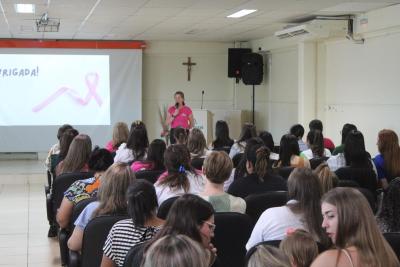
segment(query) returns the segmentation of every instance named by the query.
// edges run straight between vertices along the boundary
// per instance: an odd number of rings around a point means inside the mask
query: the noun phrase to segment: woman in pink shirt
[[[170,143],[173,144],[175,143],[174,134],[174,129],[180,127],[188,130],[192,128],[194,124],[193,114],[191,108],[185,105],[184,98],[184,94],[182,91],[178,91],[174,94],[175,104],[176,105],[169,107],[166,122],[167,125],[170,125],[171,130],[170,131]]]

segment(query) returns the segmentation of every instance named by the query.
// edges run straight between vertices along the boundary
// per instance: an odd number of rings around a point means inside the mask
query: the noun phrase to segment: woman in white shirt
[[[166,176],[162,177],[155,183],[155,187],[159,206],[167,199],[172,197],[184,195],[185,193],[198,194],[204,190],[205,183],[206,181],[204,176],[199,172],[193,169],[190,164],[190,153],[185,145],[170,145],[167,149],[164,155],[164,162],[168,173]]]
[[[149,143],[146,126],[143,122],[138,120],[132,123],[128,139],[126,143],[122,143],[119,147],[114,158],[114,162],[130,163],[137,160],[142,160],[146,158],[147,152],[148,146],[149,148]]]
[[[303,151],[300,155],[310,160],[314,158],[331,157],[331,153],[329,149],[324,148],[324,138],[322,132],[318,130],[312,130],[308,133],[307,138],[307,143],[310,148],[307,150]]]
[[[285,238],[286,231],[290,228],[303,229],[311,233],[315,239],[324,244],[328,243],[328,238],[321,227],[322,217],[319,206],[320,205],[321,193],[320,184],[317,176],[309,168],[296,168],[289,177],[288,182],[288,194],[289,200],[285,206],[267,209],[260,217],[253,230],[250,239],[246,245],[247,251],[251,248],[262,241],[275,240],[281,240]]]
[[[239,138],[232,146],[229,154],[230,158],[232,158],[236,155],[242,153],[244,153],[244,148],[245,150],[247,140],[249,140],[249,139],[257,136],[256,132],[256,128],[253,124],[249,123],[245,123],[242,128],[242,130]]]

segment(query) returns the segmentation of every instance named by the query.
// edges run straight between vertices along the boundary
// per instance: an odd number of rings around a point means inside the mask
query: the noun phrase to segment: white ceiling
[[[400,0],[358,0],[354,1],[344,0],[22,0],[0,0],[0,38],[71,39],[140,40],[180,40],[203,41],[242,41],[265,37],[280,29],[291,20],[314,15],[331,15],[354,14],[368,11],[394,4],[399,4]],[[51,18],[59,18],[62,22],[58,33],[36,33],[35,19],[39,18],[46,10]],[[17,14],[14,9],[14,3],[31,3],[36,5],[36,14]],[[226,16],[244,8],[251,9],[259,9],[255,13],[240,19],[226,18]]]

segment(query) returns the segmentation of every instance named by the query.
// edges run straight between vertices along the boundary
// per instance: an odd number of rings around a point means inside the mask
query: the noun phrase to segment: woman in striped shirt
[[[153,185],[145,180],[136,180],[128,189],[127,195],[128,201],[128,212],[132,218],[119,221],[114,225],[110,231],[104,246],[101,267],[122,267],[126,256],[129,250],[134,246],[150,239],[160,230],[164,222],[156,216],[156,211],[158,206],[156,193]]]

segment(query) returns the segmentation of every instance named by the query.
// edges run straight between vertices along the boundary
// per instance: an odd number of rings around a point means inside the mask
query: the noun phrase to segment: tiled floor
[[[42,162],[36,161],[0,161],[0,266],[27,266],[32,267],[36,266],[47,267],[60,266],[58,241],[53,238],[47,238],[48,224],[46,217],[46,211],[45,198],[43,186],[46,182],[46,178]]]

